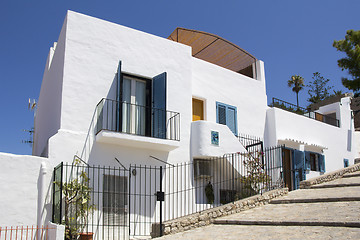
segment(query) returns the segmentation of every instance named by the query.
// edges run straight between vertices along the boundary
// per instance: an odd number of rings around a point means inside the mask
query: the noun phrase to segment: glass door
[[[146,82],[141,80],[128,77],[124,77],[123,81],[122,94],[123,103],[122,104],[122,131],[128,133],[140,135],[145,135],[146,105]]]

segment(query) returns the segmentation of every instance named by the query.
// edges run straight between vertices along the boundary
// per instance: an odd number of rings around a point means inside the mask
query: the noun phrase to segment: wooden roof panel
[[[192,47],[192,55],[198,58],[220,66],[237,72],[243,69],[256,62],[256,58],[242,49],[236,45],[220,37],[213,34],[208,33],[195,30],[191,30],[183,28],[178,28],[167,38],[174,41],[179,42]]]

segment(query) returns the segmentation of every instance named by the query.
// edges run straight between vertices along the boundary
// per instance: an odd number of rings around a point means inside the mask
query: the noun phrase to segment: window
[[[121,72],[121,61],[119,64],[117,76],[117,83],[116,100],[118,104],[114,104],[116,108],[116,131],[159,138],[166,138],[166,120],[167,116],[166,109],[166,88],[167,76],[166,72],[160,74],[154,77],[149,79],[126,74]]]
[[[126,75],[123,77],[122,96],[122,128],[123,132],[136,134],[139,135],[145,135],[146,111],[147,107],[146,98],[146,81]]]
[[[318,155],[313,153],[310,153],[310,170],[313,171],[317,171],[318,167],[317,166],[318,159]]]
[[[204,120],[204,102],[202,100],[196,99],[193,98],[192,101],[193,120],[193,121]]]
[[[217,123],[225,125],[227,125],[232,132],[236,135],[237,135],[237,108],[233,106],[225,104],[218,102],[216,102],[217,119]]]
[[[194,159],[194,174],[195,178],[210,178],[211,176],[212,169],[211,162],[210,160],[202,159]]]
[[[347,159],[343,159],[344,163],[344,168],[349,167],[349,160]]]
[[[321,172],[325,172],[325,158],[323,154],[307,151],[305,151],[305,166],[306,170],[317,171]]]
[[[104,225],[121,226],[127,226],[127,210],[128,194],[127,177],[111,175],[104,175],[103,182],[103,210],[104,218],[103,216]]]

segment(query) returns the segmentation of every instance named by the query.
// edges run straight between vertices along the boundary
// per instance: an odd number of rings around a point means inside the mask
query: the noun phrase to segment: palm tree
[[[303,77],[302,77],[298,75],[294,75],[292,76],[291,77],[289,81],[288,79],[288,86],[291,87],[293,86],[292,91],[296,93],[297,101],[297,108],[299,108],[298,94],[300,90],[302,90],[305,85],[304,86],[304,81]]]

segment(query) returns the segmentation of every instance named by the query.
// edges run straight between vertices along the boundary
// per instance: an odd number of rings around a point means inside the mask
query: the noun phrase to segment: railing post
[[[162,218],[162,205],[164,204],[162,204],[164,200],[165,199],[161,198],[160,201],[160,236],[163,236]],[[164,194],[162,190],[162,166],[160,166],[160,191],[162,194],[162,195]],[[163,197],[165,196],[161,196]]]

